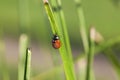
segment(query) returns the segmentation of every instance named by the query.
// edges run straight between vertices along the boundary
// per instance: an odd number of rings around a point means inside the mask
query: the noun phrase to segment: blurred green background
[[[91,26],[89,25],[94,25],[99,32],[101,32],[106,39],[114,37],[119,35],[120,33],[119,29],[120,23],[119,25],[120,17],[120,7],[119,5],[120,1],[118,0],[100,0],[98,1],[94,0],[86,1],[88,0],[83,0],[82,5],[84,10],[87,27]],[[28,2],[28,12],[25,7],[23,11],[23,15],[26,11],[27,12],[27,17],[26,18],[26,13],[24,19],[29,19],[30,24],[29,22],[30,31],[36,40],[38,37],[42,37],[41,38],[45,37],[44,34],[48,34],[46,32],[50,33],[50,29],[48,25],[49,25],[48,19],[46,15],[45,10],[44,11],[42,0],[24,0]],[[0,26],[3,26],[6,36],[10,35],[11,36],[18,36],[21,32],[20,26],[19,23],[20,20],[19,19],[20,15],[19,10],[19,1],[23,1],[21,0],[10,0],[12,1],[6,0],[0,0]],[[62,2],[63,6],[62,6],[64,11],[70,36],[74,38],[75,39],[79,37],[77,36],[73,36],[79,34],[78,20],[74,0],[63,0]],[[74,30],[74,33],[72,33],[70,32]],[[24,7],[24,4],[20,6]]]
[[[39,71],[43,72],[40,70],[44,69],[43,71],[47,68],[51,66],[52,68],[52,64],[49,63],[49,58],[51,58],[49,52],[49,47],[51,47],[51,42],[50,44],[52,33],[50,28],[50,24],[49,22],[45,11],[44,8],[42,0],[0,0],[0,29],[3,28],[4,33],[4,37],[6,48],[5,53],[6,51],[7,61],[9,66],[9,70],[11,75],[16,75],[13,79],[12,77],[11,80],[15,80],[17,79],[17,64],[16,66],[18,55],[18,43],[19,37],[22,33],[26,33],[30,35],[31,40],[32,44],[31,43],[33,50],[33,57],[38,59],[33,60],[33,67],[34,65],[33,75],[36,75]],[[101,33],[106,40],[120,36],[120,0],[82,0],[82,4],[85,16],[86,23],[87,29],[91,26],[89,25],[94,25],[97,30]],[[72,45],[73,51],[73,53],[78,53],[79,49],[82,45],[81,40],[79,29],[79,23],[76,8],[76,4],[75,6],[74,0],[62,0],[62,7],[64,11],[66,21],[70,39]],[[45,63],[43,65],[42,61],[45,62],[47,62],[45,65]],[[41,57],[45,58],[43,60]],[[42,54],[42,53],[46,53],[47,54]],[[39,57],[42,59],[39,60]],[[35,54],[39,55],[39,56],[35,56],[37,55]],[[37,72],[35,71],[36,69],[37,71]],[[40,67],[39,69],[37,68]],[[10,63],[9,61],[10,59]]]

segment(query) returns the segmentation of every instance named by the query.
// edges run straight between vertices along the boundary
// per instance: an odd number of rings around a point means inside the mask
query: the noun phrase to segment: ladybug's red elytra
[[[52,44],[53,48],[58,49],[61,47],[61,43],[59,37],[56,35],[55,34],[52,40]]]

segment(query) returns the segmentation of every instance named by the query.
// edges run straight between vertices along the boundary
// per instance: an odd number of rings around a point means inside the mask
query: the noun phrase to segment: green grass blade
[[[81,6],[82,2],[82,0],[74,0],[75,2],[75,6],[76,4],[77,11],[79,22],[80,31],[82,42],[83,42],[84,52],[86,55],[87,56],[89,51],[89,47],[88,36],[86,30],[85,15],[84,17],[83,7]],[[80,79],[78,80],[85,80],[86,70],[87,66],[85,65],[86,68],[83,68],[82,71],[84,71],[84,73],[80,73],[78,78]],[[80,69],[78,68],[80,72],[81,70],[82,69]]]
[[[47,14],[51,25],[51,28],[53,32],[53,34],[59,34],[57,33],[58,31],[57,27],[58,29],[57,25],[58,26],[55,21],[53,13],[51,8],[48,2],[48,0],[44,0],[44,3],[46,11]]]
[[[84,16],[83,7],[80,5],[82,4],[81,0],[75,0],[76,5],[77,9],[77,10],[79,21],[80,32],[81,34],[83,45],[85,53],[86,55],[88,53],[89,49],[88,36],[86,30],[85,17]]]
[[[57,0],[58,4],[58,7],[62,8],[59,10],[60,16],[61,25],[63,30],[64,39],[65,41],[65,45],[67,50],[66,50],[70,59],[71,59],[71,63],[72,61],[71,65],[73,65],[72,57],[72,53],[70,43],[67,29],[67,25],[66,24],[64,15],[63,10],[61,4],[61,0]],[[72,73],[74,73],[74,77],[75,75],[74,71],[73,70]],[[72,70],[72,69],[71,68],[71,70]]]
[[[50,3],[51,1],[51,5],[53,12],[54,16],[56,17],[56,21],[59,26],[61,26],[60,18],[60,14],[59,13],[60,7],[58,5],[57,0],[51,0]],[[60,28],[61,30],[62,32],[62,28]]]
[[[23,80],[24,78],[24,67],[25,61],[26,55],[25,57],[27,47],[28,45],[28,39],[27,35],[23,34],[20,36],[19,47],[19,58],[18,71],[18,80]]]
[[[71,59],[72,57],[72,53],[70,43],[68,34],[67,27],[64,15],[63,11],[62,6],[61,0],[57,0],[58,4],[58,7],[60,7],[58,14],[59,12],[60,14],[59,18],[60,16],[61,25],[62,27],[65,40],[66,50],[67,48],[67,52],[69,55]]]
[[[60,23],[59,14],[57,13],[58,11],[57,4],[56,0],[52,0],[50,1],[53,12],[55,19],[56,17],[56,22],[59,22],[57,23],[60,27],[61,26]],[[52,49],[51,50],[52,55],[51,53],[53,63],[55,68],[57,66],[60,64],[59,61],[60,58],[59,57],[57,53],[56,55],[56,51]],[[62,79],[61,74],[58,74],[57,72],[59,71],[56,71],[56,76],[55,74],[54,77],[55,75],[54,79],[57,80],[61,80]]]
[[[32,50],[28,49],[27,48],[26,53],[25,65],[24,76],[24,80],[30,80],[30,76],[31,68],[30,70],[31,64],[31,51]]]
[[[52,0],[51,5],[52,3],[52,7],[56,10],[54,10],[54,13],[57,17],[58,22],[59,20],[59,24],[60,24],[63,31],[62,30],[63,33],[65,44],[67,51],[68,55],[72,58],[72,53],[70,43],[68,34],[67,27],[64,15],[63,11],[62,6],[61,0]]]
[[[51,0],[51,2],[53,9],[55,9],[54,11],[54,15],[57,16],[57,19],[59,23],[62,28],[63,32],[62,30],[65,41],[65,45],[67,50],[67,52],[70,56],[71,58],[72,56],[72,54],[70,44],[68,33],[67,29],[67,25],[66,24],[64,15],[63,10],[61,4],[61,0]]]
[[[64,39],[61,31],[60,30],[60,26],[59,28],[56,22],[55,23],[55,18],[53,14],[52,10],[48,2],[48,0],[44,0],[44,3],[47,14],[50,21],[51,26],[53,33],[54,34],[58,34],[59,35],[62,46],[61,47],[59,50],[60,54],[62,58],[63,63],[66,76],[67,80],[76,80],[74,71],[74,67],[73,63],[72,58],[69,57],[68,53],[65,53],[68,51],[66,51]]]
[[[95,50],[95,44],[94,46],[95,37],[95,33],[96,35],[95,30],[92,26],[90,29],[90,47],[89,52],[87,58],[87,67],[86,80],[92,80],[96,79],[92,77],[93,75],[92,76],[93,72],[92,73],[93,70],[93,63]]]

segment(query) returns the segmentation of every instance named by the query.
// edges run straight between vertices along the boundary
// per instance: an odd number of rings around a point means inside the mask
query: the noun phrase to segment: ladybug
[[[56,35],[55,34],[52,40],[52,44],[53,48],[58,49],[61,47],[61,43],[59,37]]]

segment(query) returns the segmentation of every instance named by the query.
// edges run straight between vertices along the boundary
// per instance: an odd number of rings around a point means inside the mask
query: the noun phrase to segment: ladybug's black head
[[[59,40],[59,37],[56,35],[54,35],[53,40]]]

